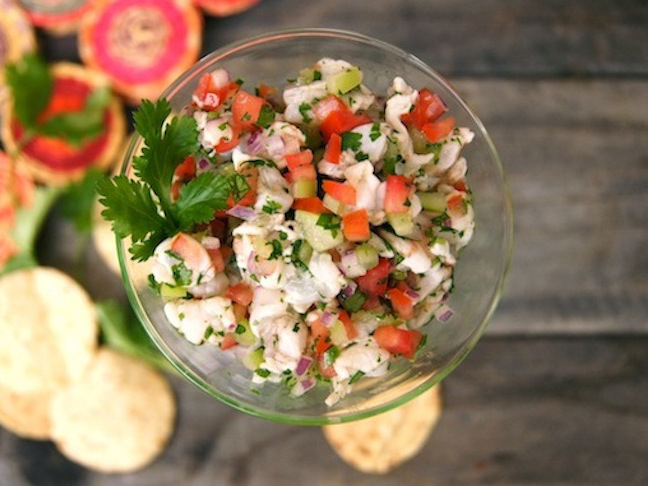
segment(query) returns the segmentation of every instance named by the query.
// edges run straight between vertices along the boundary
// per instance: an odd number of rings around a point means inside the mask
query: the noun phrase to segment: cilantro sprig
[[[215,211],[226,209],[230,194],[237,201],[249,188],[244,178],[238,174],[218,175],[212,172],[204,172],[183,186],[176,201],[171,200],[171,186],[175,169],[186,157],[199,151],[198,132],[195,120],[188,116],[175,116],[170,118],[171,108],[166,98],[154,102],[144,100],[134,116],[136,130],[144,139],[144,147],[140,156],[134,157],[133,166],[137,180],[122,175],[111,178],[105,177],[98,182],[97,191],[100,196],[99,201],[105,208],[101,215],[112,223],[113,231],[121,238],[130,237],[133,243],[129,251],[134,260],[143,261],[148,259],[161,241],[181,231],[190,231],[198,224],[210,222]]]

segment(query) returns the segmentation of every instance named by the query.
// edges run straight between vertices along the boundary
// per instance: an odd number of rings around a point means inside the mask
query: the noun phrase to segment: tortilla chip
[[[349,464],[361,471],[374,474],[384,474],[416,455],[426,442],[441,414],[441,403],[439,385],[402,406],[379,415],[350,423],[326,426],[322,428],[325,437],[339,456]]]
[[[94,305],[85,291],[73,279],[61,272],[51,268],[37,267],[10,273],[0,279],[0,385],[18,394],[46,393],[63,387],[79,378],[84,372],[96,353],[98,330]]]
[[[106,473],[134,471],[150,463],[162,452],[172,432],[176,411],[174,398],[167,380],[152,368],[138,360],[103,347],[82,379],[54,396],[51,409],[52,421],[52,437],[61,452],[70,459],[92,469]]]

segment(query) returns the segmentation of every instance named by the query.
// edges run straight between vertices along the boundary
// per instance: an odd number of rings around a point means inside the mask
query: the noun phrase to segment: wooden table
[[[150,468],[129,476],[104,476],[91,473],[63,459],[50,444],[24,441],[0,431],[0,484],[162,485],[415,484],[644,484],[648,483],[648,99],[648,6],[644,0],[543,0],[404,0],[342,1],[268,0],[240,17],[207,21],[204,53],[241,37],[285,27],[322,26],[355,30],[396,44],[434,66],[457,87],[489,128],[507,170],[516,212],[516,245],[507,292],[484,338],[464,364],[444,382],[445,409],[436,431],[418,457],[380,479],[360,474],[338,460],[317,429],[286,426],[251,418],[216,402],[187,383],[174,380],[180,407],[178,429],[166,453]],[[40,251],[44,262],[71,271],[72,260],[64,242],[72,230],[54,216],[47,224]],[[94,297],[123,297],[120,281],[98,266],[85,276]],[[77,59],[74,38],[41,38],[48,59]],[[91,248],[88,259],[97,258]]]

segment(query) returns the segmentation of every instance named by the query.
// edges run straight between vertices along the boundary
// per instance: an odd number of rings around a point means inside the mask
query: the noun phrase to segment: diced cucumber
[[[416,193],[420,200],[422,207],[426,210],[435,212],[440,213],[444,212],[446,208],[446,200],[445,196],[441,193],[437,192],[433,192],[425,193]]]
[[[415,127],[409,127],[408,130],[411,140],[412,138],[413,149],[416,154],[426,154],[432,152],[432,146],[426,136],[420,130]]]
[[[347,337],[346,329],[344,325],[340,320],[336,320],[336,322],[329,328],[331,341],[334,345],[339,346],[347,342],[348,338]]]
[[[256,342],[256,336],[252,333],[249,322],[245,319],[242,319],[237,325],[234,335],[235,338],[238,343],[245,346],[250,346]]]
[[[405,280],[407,277],[407,271],[399,270],[395,270],[391,272],[391,276],[396,280]]]
[[[384,157],[384,161],[383,170],[386,174],[396,174],[396,165],[402,157],[400,155],[399,149],[397,143],[396,143],[388,137],[387,146]]]
[[[318,71],[312,68],[305,68],[299,71],[299,81],[304,84],[309,84],[317,80],[321,79],[321,72]]]
[[[242,362],[244,366],[248,369],[253,371],[257,369],[264,361],[263,351],[262,347],[252,351],[247,354],[242,358]]]
[[[392,227],[398,236],[408,236],[412,234],[414,230],[414,224],[411,215],[407,213],[400,214],[396,213],[387,214],[387,219],[389,223]]]
[[[330,77],[327,81],[327,89],[330,93],[338,95],[339,94],[345,94],[361,84],[363,77],[362,72],[359,68],[354,66],[345,71]]]
[[[295,210],[295,219],[299,226],[303,235],[312,248],[316,251],[323,252],[342,244],[344,240],[343,234],[341,229],[335,231],[322,227],[317,224],[320,215],[306,211],[300,210]]]
[[[325,194],[323,200],[323,205],[332,212],[338,215],[341,213],[344,208],[344,204],[334,198],[329,194]]]
[[[374,247],[364,242],[355,249],[358,262],[367,270],[371,269],[378,265],[379,260],[378,253]]]
[[[317,194],[317,180],[306,180],[302,179],[294,182],[293,187],[293,198],[300,198],[315,197]]]
[[[169,285],[163,282],[160,286],[160,294],[163,300],[166,302],[186,297],[187,293],[186,289],[181,287],[176,287]]]
[[[307,265],[312,257],[313,249],[310,244],[306,241],[302,240],[302,242],[298,250],[297,255],[300,261]]]

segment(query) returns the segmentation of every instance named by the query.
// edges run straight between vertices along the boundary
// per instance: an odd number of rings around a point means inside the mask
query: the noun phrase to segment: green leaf
[[[45,122],[36,127],[37,132],[48,136],[61,138],[74,145],[80,145],[86,140],[100,135],[104,129],[104,119],[105,111],[110,101],[110,92],[108,88],[100,88],[93,91],[87,98],[82,110],[78,112],[64,113],[52,116]]]
[[[198,147],[198,132],[195,120],[189,116],[175,117],[163,128],[164,123],[170,112],[169,103],[164,99],[160,99],[154,104],[149,101],[145,100],[140,108],[134,115],[136,129],[143,136],[146,146],[142,151],[142,155],[134,159],[133,165],[136,175],[143,181],[149,185],[158,198],[167,218],[173,218],[173,212],[171,208],[170,189],[174,172],[177,166],[189,155],[195,152]]]
[[[10,89],[13,100],[13,112],[23,126],[28,130],[33,130],[36,126],[38,117],[48,106],[53,89],[53,79],[48,67],[42,58],[36,54],[26,54],[19,62],[6,65],[6,81]]]
[[[275,118],[275,113],[273,109],[269,106],[264,104],[261,109],[257,122],[258,125],[265,128],[269,127]]]
[[[135,316],[114,300],[104,300],[96,303],[96,307],[102,334],[103,341],[110,347],[120,352],[142,359],[148,363],[164,371],[174,371],[171,365],[153,345],[141,324],[137,320]]]
[[[103,177],[102,172],[96,168],[90,168],[81,181],[68,186],[61,200],[61,212],[62,216],[72,222],[78,232],[86,234],[91,232],[93,228],[93,210],[97,195],[96,189],[98,181]]]
[[[174,227],[170,226],[168,221],[160,215],[148,187],[142,182],[129,179],[125,176],[117,176],[113,178],[103,177],[97,184],[97,191],[100,196],[99,202],[107,208],[101,213],[105,219],[112,222],[112,229],[119,237],[123,238],[130,235],[134,244],[130,251],[137,260],[144,260],[153,254],[155,248],[166,236],[170,236],[176,232]]]
[[[187,231],[196,224],[209,222],[213,219],[215,210],[227,209],[227,200],[230,193],[230,182],[228,178],[224,177],[220,177],[211,172],[204,172],[181,188],[179,197],[175,204],[177,217],[181,231]]]
[[[359,149],[361,144],[362,134],[354,132],[344,132],[341,137],[341,147],[342,151],[349,149],[355,151]]]

